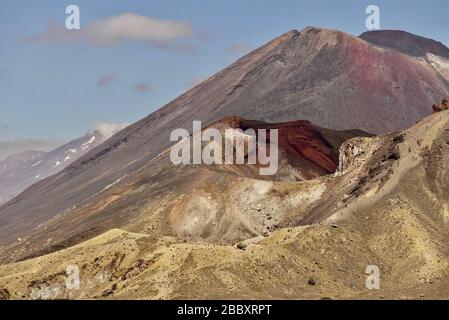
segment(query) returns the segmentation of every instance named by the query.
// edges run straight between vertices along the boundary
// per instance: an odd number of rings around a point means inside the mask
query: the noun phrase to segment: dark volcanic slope
[[[417,57],[424,57],[428,52],[442,57],[449,58],[449,48],[448,48],[440,42],[403,31],[391,30],[380,30],[378,31],[372,31],[366,32],[360,35],[360,38],[372,43],[386,48],[390,48]]]
[[[408,55],[391,50],[385,50],[356,37],[341,32],[314,28],[307,28],[300,32],[293,30],[257,49],[155,112],[118,133],[110,139],[70,165],[65,170],[34,185],[4,206],[0,207],[0,226],[13,225],[21,230],[23,221],[39,223],[55,216],[76,205],[82,205],[106,187],[145,166],[149,161],[168,148],[170,132],[176,128],[191,128],[193,120],[202,120],[206,126],[227,116],[235,115],[250,119],[277,122],[305,119],[319,126],[334,129],[360,129],[374,134],[407,127],[431,112],[431,105],[449,95],[449,84],[431,65]],[[0,244],[8,237],[1,229]]]

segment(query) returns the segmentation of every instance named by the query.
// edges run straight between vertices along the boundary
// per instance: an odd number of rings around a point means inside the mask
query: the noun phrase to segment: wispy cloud
[[[98,81],[96,83],[98,86],[105,87],[112,83],[113,82],[117,79],[117,74],[115,73],[108,73],[103,75],[102,75]]]
[[[24,39],[31,42],[42,43],[65,43],[82,40],[86,35],[85,31],[77,30],[68,30],[62,25],[55,21],[50,21],[46,31],[42,33],[27,37]]]
[[[189,24],[185,22],[172,20],[166,20],[130,13],[126,13],[121,15],[109,18],[93,23],[89,28],[89,39],[96,44],[113,44],[125,40],[160,42],[165,42],[192,36],[193,32]]]
[[[142,93],[149,92],[151,90],[151,86],[147,83],[146,82],[142,82],[135,85],[134,84],[134,88],[137,92]]]
[[[81,41],[87,41],[92,44],[97,45],[104,46],[117,44],[126,41],[133,41],[150,43],[159,48],[179,51],[186,50],[186,45],[176,44],[172,43],[177,40],[189,38],[195,35],[192,28],[188,22],[175,20],[162,19],[131,13],[125,13],[120,15],[107,18],[92,23],[78,30],[68,30],[62,25],[51,22],[48,27],[47,31],[27,38],[28,41],[43,43],[61,43]]]
[[[238,43],[228,48],[228,50],[227,50],[229,53],[243,55],[248,53],[253,50],[253,47],[247,44],[243,43]]]
[[[104,139],[108,139],[109,138],[114,134],[125,128],[131,124],[129,123],[115,123],[99,122],[95,122],[92,127],[95,131],[97,131],[101,134]]]

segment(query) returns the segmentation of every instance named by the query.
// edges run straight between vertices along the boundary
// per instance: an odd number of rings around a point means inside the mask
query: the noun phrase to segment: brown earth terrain
[[[29,232],[24,236],[21,232],[14,233],[16,223],[7,226],[10,244],[0,248],[0,261],[7,262],[20,260],[68,247],[113,228],[136,224],[136,230],[152,230],[159,235],[178,236],[187,239],[194,238],[219,243],[230,243],[263,233],[284,219],[284,215],[275,218],[279,213],[275,205],[272,216],[269,212],[262,214],[260,208],[251,204],[252,197],[263,198],[267,188],[274,182],[285,182],[305,181],[334,172],[338,166],[339,149],[346,140],[358,136],[371,136],[359,130],[345,131],[334,131],[318,127],[306,121],[273,124],[230,117],[209,126],[223,131],[227,129],[278,129],[279,161],[279,169],[275,175],[263,176],[259,174],[260,164],[250,165],[221,164],[217,165],[174,165],[170,158],[171,148],[160,154],[140,170],[123,177],[89,199],[85,205],[76,206],[53,218],[37,225],[32,216],[19,225]],[[298,200],[293,199],[291,204],[286,202],[284,210],[291,211]],[[247,198],[242,196],[248,188],[254,191],[254,195]]]
[[[0,266],[0,289],[13,299],[54,298],[112,298],[177,299],[181,298],[206,299],[220,298],[283,299],[412,299],[449,298],[449,260],[449,206],[448,199],[449,111],[442,111],[426,118],[407,130],[378,137],[354,137],[341,145],[340,165],[336,173],[305,181],[265,181],[221,173],[222,179],[207,181],[217,171],[206,166],[190,168],[203,177],[179,194],[163,192],[149,204],[139,203],[140,214],[121,229],[112,229],[98,236],[71,246],[59,244],[61,250],[34,258]],[[133,185],[125,183],[122,187],[112,186],[110,195],[97,203],[97,210],[106,210],[107,206],[122,207],[121,199],[126,198],[130,207],[134,193],[143,192],[149,185]],[[368,290],[365,286],[366,277],[365,270],[368,265],[378,265],[381,272],[381,290]],[[69,265],[80,266],[81,288],[68,290],[65,285],[65,268]],[[79,225],[74,216],[85,219],[92,207],[80,214],[70,214],[63,221],[74,219],[72,226],[75,230]],[[51,235],[57,236],[58,221],[45,226]],[[24,245],[17,244],[18,254]],[[177,176],[172,168],[170,176]]]
[[[147,117],[129,126],[69,165],[62,171],[36,183],[0,207],[0,299],[175,299],[230,298],[269,299],[413,299],[449,299],[449,188],[449,111],[437,105],[433,109],[442,110],[430,116],[432,103],[449,96],[449,63],[442,45],[431,40],[400,32],[370,33],[358,38],[342,32],[309,27],[301,31],[292,30],[250,53]],[[260,164],[173,165],[169,153],[184,140],[174,144],[169,138],[174,128],[190,129],[194,120],[201,120],[206,128],[233,129],[233,135],[240,135],[239,129],[279,129],[279,171],[273,176],[259,175]],[[380,290],[367,290],[365,270],[371,264],[379,267],[381,277]],[[70,265],[80,269],[80,289],[68,289],[66,269]]]

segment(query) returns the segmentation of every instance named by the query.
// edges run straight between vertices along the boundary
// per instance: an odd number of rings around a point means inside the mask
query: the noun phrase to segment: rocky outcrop
[[[0,300],[9,300],[10,298],[10,294],[8,290],[6,289],[0,288]]]
[[[339,164],[338,168],[335,173],[336,176],[342,175],[351,170],[359,166],[363,163],[378,149],[382,139],[378,137],[373,137],[369,138],[363,137],[356,137],[346,141],[341,145],[339,153]]]
[[[445,99],[444,98],[440,104],[435,104],[432,106],[433,112],[434,113],[441,112],[439,111],[449,110],[449,100]]]

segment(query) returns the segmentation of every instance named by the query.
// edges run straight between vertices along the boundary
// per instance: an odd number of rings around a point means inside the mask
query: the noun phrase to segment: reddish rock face
[[[280,123],[268,123],[260,121],[247,120],[236,116],[230,116],[215,123],[210,127],[222,127],[227,126],[236,129],[246,130],[251,128],[257,131],[257,129],[278,129],[278,146],[281,157],[286,157],[287,162],[294,168],[301,171],[303,176],[309,179],[326,174],[335,172],[338,167],[339,161],[339,150],[342,143],[348,139],[357,136],[369,136],[369,134],[359,130],[336,131],[322,128],[314,125],[308,121],[302,120]]]
[[[281,152],[284,151],[291,160],[303,159],[316,165],[328,173],[335,172],[338,166],[338,150],[339,146],[333,145],[325,138],[318,128],[307,121],[297,121],[275,124],[266,124],[251,126],[250,121],[243,121],[241,125],[252,127],[255,129],[278,129],[279,148]]]
[[[335,146],[332,146],[315,127],[308,122],[302,121],[283,125],[279,127],[280,138],[279,143],[280,147],[288,153],[296,157],[302,157],[314,163],[329,173],[335,172],[338,166],[338,150],[335,150]]]
[[[442,103],[438,104],[434,104],[432,107],[433,111],[433,113],[435,113],[446,110],[449,110],[449,100],[443,98]]]

